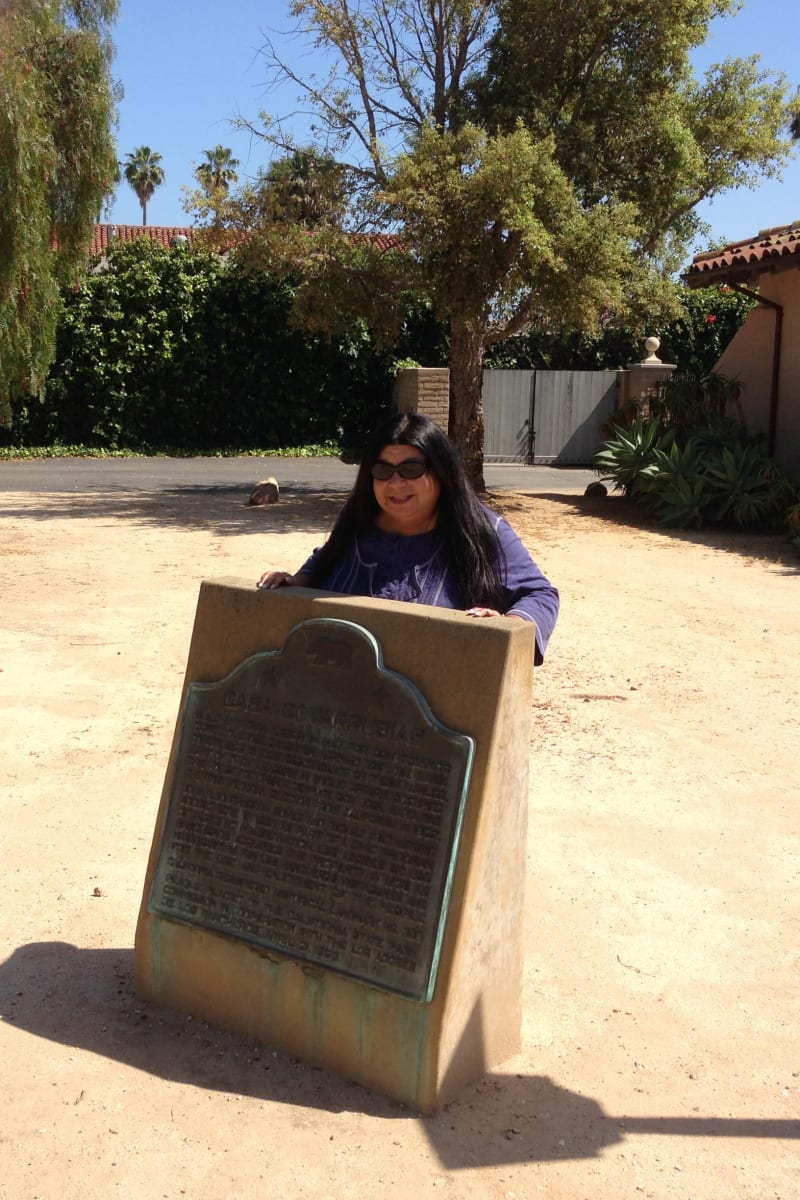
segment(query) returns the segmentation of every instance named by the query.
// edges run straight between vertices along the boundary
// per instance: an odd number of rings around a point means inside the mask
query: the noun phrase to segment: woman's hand
[[[483,607],[473,607],[465,611],[466,615],[479,618],[492,617],[498,617],[508,615],[512,618],[517,618],[517,614],[504,614],[495,609]]]
[[[274,589],[284,586],[294,586],[298,577],[291,574],[285,571],[268,571],[263,574],[258,581],[256,586],[261,589]]]

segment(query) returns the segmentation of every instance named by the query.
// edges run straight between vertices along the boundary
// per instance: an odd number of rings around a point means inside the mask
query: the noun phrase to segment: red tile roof
[[[139,237],[149,237],[151,241],[168,247],[172,245],[175,239],[186,238],[190,244],[196,240],[201,232],[193,227],[96,224],[93,229],[91,256],[102,254],[113,241],[129,242]],[[395,234],[375,234],[371,235],[357,235],[373,242],[380,251],[387,251],[401,245],[399,236]]]
[[[362,239],[371,242],[378,250],[382,252],[394,249],[402,249],[403,245],[401,235],[397,234],[387,234],[378,233],[374,234],[367,234],[355,235],[355,240]]]
[[[197,231],[191,227],[157,226],[96,224],[93,229],[91,255],[102,254],[114,240],[129,242],[139,237],[149,237],[151,241],[167,246],[172,244],[173,239],[185,237],[190,243],[194,241]]]
[[[696,287],[714,286],[723,283],[744,283],[765,272],[800,267],[800,221],[792,224],[760,231],[756,236],[729,244],[721,249],[707,252],[696,256],[684,279],[689,286]]]

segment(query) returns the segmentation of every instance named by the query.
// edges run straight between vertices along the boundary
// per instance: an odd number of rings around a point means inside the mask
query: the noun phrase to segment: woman
[[[396,413],[374,434],[363,456],[353,490],[344,505],[325,544],[316,550],[295,575],[284,571],[265,571],[257,585],[262,588],[296,586],[462,609],[471,617],[506,616],[536,622],[536,663],[541,662],[558,613],[558,591],[545,579],[510,525],[477,501],[454,446],[435,422],[418,414]]]

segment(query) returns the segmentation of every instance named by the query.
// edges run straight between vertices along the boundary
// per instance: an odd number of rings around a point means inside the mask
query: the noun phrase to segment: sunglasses
[[[370,471],[372,478],[379,481],[389,481],[396,472],[404,480],[416,480],[420,478],[430,469],[428,463],[420,460],[410,459],[397,464],[392,464],[379,460],[371,466]]]

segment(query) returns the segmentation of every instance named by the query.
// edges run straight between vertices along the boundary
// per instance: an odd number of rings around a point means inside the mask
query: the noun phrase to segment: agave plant
[[[672,434],[664,433],[658,421],[636,417],[628,429],[616,424],[612,429],[613,436],[602,444],[594,460],[594,467],[602,479],[612,482],[615,489],[629,495],[635,492],[643,472],[653,464],[658,450],[667,450],[672,441]]]
[[[684,529],[690,527],[700,528],[707,522],[709,510],[709,496],[707,487],[703,476],[698,476],[693,479],[680,475],[676,475],[665,482],[660,483],[656,502],[653,507],[659,521],[662,525]]]
[[[691,432],[691,438],[705,453],[714,454],[719,452],[725,447],[735,447],[755,441],[754,437],[748,434],[742,423],[734,418],[726,417],[713,418],[707,423],[693,428]]]
[[[723,448],[719,455],[706,466],[707,485],[714,499],[714,514],[717,519],[732,521],[744,528],[767,524],[775,525],[791,503],[794,492],[792,485],[758,444],[746,444]]]
[[[692,438],[683,447],[674,442],[667,450],[658,450],[652,465],[648,468],[642,488],[647,503],[661,524],[683,528],[690,526],[700,527],[708,517],[710,507],[714,499],[707,486],[704,471],[704,459],[702,449]]]

